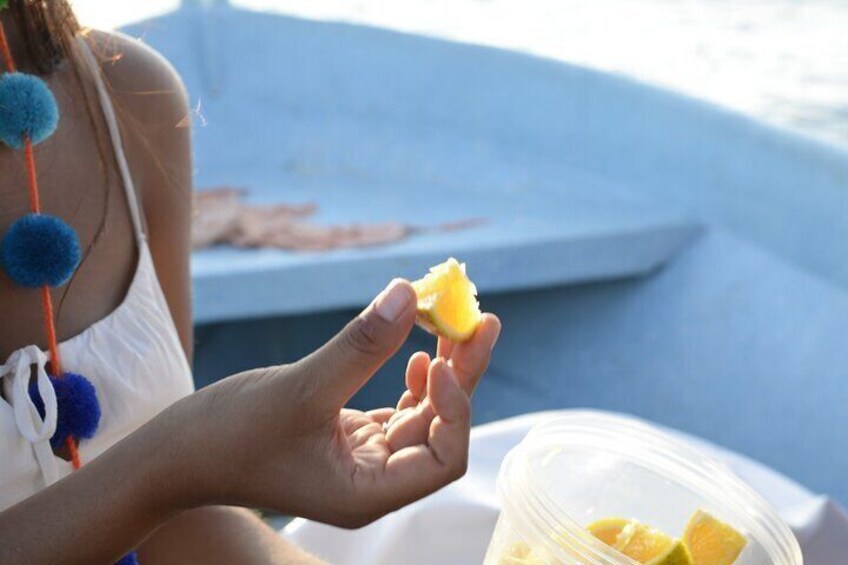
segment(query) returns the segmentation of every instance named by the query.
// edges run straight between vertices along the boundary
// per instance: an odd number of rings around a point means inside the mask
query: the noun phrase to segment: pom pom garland
[[[18,72],[11,72],[0,77],[0,141],[15,149],[23,149],[27,138],[34,144],[38,144],[52,135],[56,129],[59,119],[59,112],[55,98],[43,80],[35,76]]]
[[[77,439],[87,439],[93,437],[97,430],[101,417],[101,411],[95,389],[91,382],[81,375],[67,372],[60,377],[49,377],[55,392],[57,404],[57,419],[56,430],[50,440],[51,445],[54,450],[61,448],[66,442],[69,437]],[[29,387],[29,394],[41,417],[45,418],[45,410],[43,402],[38,392],[37,384],[34,380]]]
[[[55,98],[45,83],[37,77],[18,73],[1,18],[0,20],[0,51],[6,71],[0,78],[0,140],[13,148],[23,148],[25,156],[29,201],[31,214],[14,224],[0,246],[0,264],[4,265],[14,281],[29,287],[44,282],[40,288],[45,332],[50,352],[50,372],[53,376],[62,374],[59,346],[49,284],[65,282],[79,263],[79,246],[76,233],[60,219],[40,216],[41,209],[34,149],[34,145],[52,134],[58,124],[59,114]],[[78,469],[81,465],[75,437],[68,436],[66,442],[74,469]],[[63,251],[68,251],[64,257],[57,256]],[[4,0],[3,7],[8,7]]]
[[[81,254],[77,236],[73,228],[57,217],[43,214],[28,214],[11,225],[0,246],[0,260],[8,276],[18,285],[29,288],[38,288],[46,285],[54,287],[63,285],[71,276],[79,263]]]
[[[50,288],[64,284],[72,276],[80,261],[80,250],[78,238],[73,228],[59,218],[42,214],[33,146],[52,136],[58,126],[59,112],[55,98],[44,81],[35,76],[17,72],[2,20],[0,20],[0,56],[5,64],[6,74],[0,76],[0,141],[14,149],[23,149],[25,154],[29,199],[31,213],[12,224],[0,245],[0,262],[11,279],[21,286],[41,289],[44,323],[50,354],[50,381],[55,392],[57,416],[56,429],[49,442],[55,451],[67,445],[73,469],[81,467],[77,440],[90,438],[96,433],[101,417],[101,411],[94,385],[80,374],[62,372]],[[32,383],[28,389],[33,402],[43,419],[45,408],[37,388],[37,383]],[[138,565],[137,552],[131,552],[118,561],[118,565]],[[0,0],[0,12],[8,7],[8,0]]]

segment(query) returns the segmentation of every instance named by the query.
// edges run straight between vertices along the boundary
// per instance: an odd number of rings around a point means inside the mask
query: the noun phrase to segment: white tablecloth
[[[387,565],[478,564],[482,561],[499,512],[495,485],[500,463],[507,452],[521,440],[533,425],[562,412],[547,412],[531,414],[477,427],[472,432],[469,470],[466,477],[435,495],[401,510],[361,530],[347,531],[300,519],[294,520],[283,533],[296,543],[336,565]],[[836,503],[825,496],[814,494],[793,481],[754,461],[691,436],[672,431],[704,452],[725,463],[739,476],[758,491],[775,506],[793,530],[803,550],[806,565],[833,565],[848,564],[848,513]]]

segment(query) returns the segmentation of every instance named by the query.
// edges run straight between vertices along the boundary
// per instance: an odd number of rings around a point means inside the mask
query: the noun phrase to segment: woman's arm
[[[147,534],[154,532],[139,552],[142,563],[211,563],[283,563],[295,565],[318,565],[320,561],[286,542],[248,510],[226,507],[205,507],[178,513],[193,503],[185,495],[194,491],[186,484],[192,480],[192,473],[173,465],[181,457],[173,449],[167,419],[141,430],[84,468],[0,515],[0,563],[114,563],[130,548],[142,542]]]
[[[467,465],[470,424],[470,395],[486,368],[500,329],[498,319],[487,313],[471,341],[442,350],[442,356],[430,362],[425,353],[417,354],[410,362],[405,379],[409,388],[397,410],[388,408],[366,413],[343,409],[344,405],[398,349],[408,336],[416,315],[416,298],[409,283],[396,280],[367,309],[321,349],[293,365],[251,371],[225,379],[178,402],[79,471],[0,514],[0,563],[111,563],[144,540],[161,525],[184,511],[217,504],[267,508],[286,514],[302,516],[343,527],[359,527],[435,491],[463,475]],[[272,562],[285,549],[274,544],[262,556],[260,547],[238,559]],[[247,539],[244,547],[263,542],[258,537]]]
[[[180,459],[167,430],[169,416],[164,416],[145,426],[80,470],[0,514],[0,563],[113,563],[161,523],[177,513],[186,502],[182,498],[188,491],[183,486],[188,477],[171,463]]]

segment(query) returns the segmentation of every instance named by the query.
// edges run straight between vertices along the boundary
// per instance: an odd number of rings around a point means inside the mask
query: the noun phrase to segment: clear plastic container
[[[798,544],[790,530],[770,505],[724,466],[669,435],[633,419],[592,412],[578,412],[538,425],[505,458],[500,471],[498,488],[502,511],[486,556],[485,565],[553,564],[632,565],[638,563],[597,540],[584,528],[598,519],[617,516],[636,519],[659,529],[674,537],[680,537],[691,514],[700,508],[729,524],[748,538],[748,543],[734,565],[801,565],[803,561]]]

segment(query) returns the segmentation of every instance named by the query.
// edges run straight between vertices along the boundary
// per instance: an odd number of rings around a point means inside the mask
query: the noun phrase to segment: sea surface
[[[699,97],[819,139],[848,147],[848,0],[245,0],[232,3],[241,7],[318,19],[365,23],[456,40],[505,47],[622,74]],[[80,19],[90,26],[108,28],[178,7],[178,0],[74,0]]]

